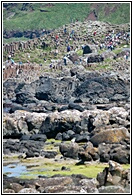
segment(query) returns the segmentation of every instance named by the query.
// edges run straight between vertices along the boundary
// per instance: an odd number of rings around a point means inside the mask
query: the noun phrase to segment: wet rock
[[[24,154],[23,153],[27,154],[27,157],[25,158],[30,157],[39,156],[40,153],[44,145],[44,142],[40,141],[27,140],[17,141],[7,140],[7,141],[3,143],[3,147],[4,149],[3,151],[5,154],[10,152],[11,153],[20,153]]]
[[[13,113],[17,110],[19,110],[30,111],[28,108],[24,107],[19,104],[15,103],[12,103],[11,107],[9,111],[9,113]]]
[[[20,141],[25,140],[29,140],[30,139],[30,135],[22,135],[22,138],[21,136]]]

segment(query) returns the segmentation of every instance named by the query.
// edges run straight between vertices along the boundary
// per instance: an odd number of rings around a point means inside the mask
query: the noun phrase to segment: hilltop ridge
[[[94,20],[108,22],[115,24],[129,23],[130,21],[130,3],[3,3],[3,31],[9,32],[15,30],[22,32],[29,30],[33,30],[32,31],[44,29],[49,30],[56,29],[66,24],[77,21]]]

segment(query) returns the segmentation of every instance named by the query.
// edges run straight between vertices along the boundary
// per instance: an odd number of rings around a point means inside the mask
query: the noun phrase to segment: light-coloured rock
[[[33,188],[25,188],[21,189],[18,193],[40,193],[40,192]]]
[[[99,132],[101,133],[98,133],[90,138],[90,141],[94,144],[92,145],[97,146],[101,143],[116,143],[122,141],[120,140],[125,140],[125,138],[130,138],[130,135],[128,131],[125,127],[120,127],[122,128],[114,128],[101,131]]]

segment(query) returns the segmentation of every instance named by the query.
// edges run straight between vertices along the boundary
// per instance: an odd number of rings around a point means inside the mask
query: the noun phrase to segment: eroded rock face
[[[18,79],[10,79],[4,82],[3,87],[4,85],[4,97],[11,99],[17,103],[22,105],[29,104],[39,104],[41,100],[50,101],[57,104],[65,103],[69,103],[69,100],[82,100],[82,102],[87,102],[91,104],[104,103],[109,103],[113,101],[127,101],[130,96],[130,81],[123,76],[118,74],[114,73],[103,74],[96,72],[95,73],[86,71],[82,65],[77,66],[79,67],[75,66],[71,69],[67,69],[67,76],[59,74],[58,73],[58,77],[51,76],[47,75],[46,76],[42,76],[37,80],[29,84],[23,83],[19,83]]]

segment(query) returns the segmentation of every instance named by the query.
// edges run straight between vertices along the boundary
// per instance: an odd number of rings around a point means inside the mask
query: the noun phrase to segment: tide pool
[[[5,174],[9,177],[19,177],[21,175],[23,175],[21,174],[27,171],[26,166],[19,164],[10,164],[6,166],[3,166],[3,174]]]

